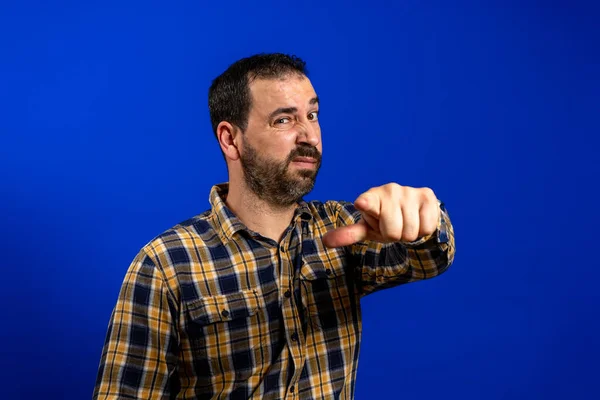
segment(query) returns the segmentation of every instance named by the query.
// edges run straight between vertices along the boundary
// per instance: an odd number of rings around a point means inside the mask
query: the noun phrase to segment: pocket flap
[[[335,257],[331,257],[331,261],[328,262],[317,255],[317,254],[303,255],[303,264],[301,268],[300,275],[303,280],[332,279],[337,278],[345,274],[343,262]]]
[[[258,291],[251,289],[224,295],[218,295],[207,297],[203,297],[197,300],[192,301],[186,304],[186,308],[191,319],[196,323],[203,325],[219,322],[225,322],[240,318],[246,318],[255,314],[261,306],[262,302],[262,297]]]

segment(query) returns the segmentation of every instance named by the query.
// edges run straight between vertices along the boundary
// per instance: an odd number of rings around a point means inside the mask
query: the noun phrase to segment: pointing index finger
[[[323,237],[323,243],[328,247],[339,247],[348,246],[361,241],[367,237],[368,231],[368,227],[365,222],[361,220],[358,223],[338,228],[326,233]]]

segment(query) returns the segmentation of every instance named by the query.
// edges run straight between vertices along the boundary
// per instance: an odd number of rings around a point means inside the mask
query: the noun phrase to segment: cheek
[[[267,137],[259,143],[257,143],[257,150],[261,153],[273,159],[282,160],[288,157],[291,151],[295,150],[296,144],[295,136],[286,134],[274,133],[271,137]]]
[[[284,152],[288,152],[288,153],[296,147],[297,139],[298,135],[296,132],[290,131],[291,132],[280,133],[280,135],[277,135],[273,142],[279,148]]]

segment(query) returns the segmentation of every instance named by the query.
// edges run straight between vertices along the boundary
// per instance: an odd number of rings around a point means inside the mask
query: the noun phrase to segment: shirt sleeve
[[[362,296],[384,289],[402,284],[431,278],[439,275],[446,271],[454,260],[455,248],[454,233],[450,218],[444,204],[440,202],[440,218],[436,232],[428,236],[411,243],[396,242],[387,244],[371,241],[360,242],[348,247],[349,258],[354,265]],[[336,226],[353,224],[361,220],[361,213],[350,203],[339,201],[336,216]]]
[[[176,373],[177,359],[177,333],[175,319],[177,312],[166,285],[161,272],[149,256],[142,250],[130,265],[121,288],[117,303],[111,315],[96,382],[93,399],[159,399],[170,398],[178,390]]]

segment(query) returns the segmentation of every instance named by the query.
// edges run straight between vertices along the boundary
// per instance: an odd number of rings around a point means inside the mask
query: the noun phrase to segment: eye
[[[314,121],[318,120],[318,111],[315,111],[308,114],[308,118],[310,121]]]
[[[292,120],[288,117],[281,117],[283,118],[279,118],[274,121],[275,124],[286,124],[290,122]]]

